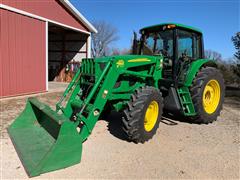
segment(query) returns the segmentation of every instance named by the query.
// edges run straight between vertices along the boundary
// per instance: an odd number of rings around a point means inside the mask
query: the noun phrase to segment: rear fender
[[[196,75],[203,66],[217,67],[216,62],[212,60],[206,59],[197,59],[199,60],[194,61],[189,68],[184,82],[184,86],[187,86],[188,87],[192,85],[192,82]]]

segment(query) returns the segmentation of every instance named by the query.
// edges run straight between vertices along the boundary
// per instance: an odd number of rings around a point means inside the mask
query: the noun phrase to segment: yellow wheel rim
[[[151,131],[155,125],[157,121],[159,110],[158,103],[156,101],[152,101],[149,105],[146,111],[144,121],[144,127],[147,132]]]
[[[203,106],[206,113],[210,114],[214,113],[218,106],[220,101],[220,92],[221,94],[220,86],[218,82],[219,81],[214,80],[210,80],[206,85],[204,89],[203,96]]]

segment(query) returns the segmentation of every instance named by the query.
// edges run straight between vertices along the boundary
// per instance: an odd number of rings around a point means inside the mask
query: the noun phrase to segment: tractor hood
[[[131,62],[142,62],[142,63],[146,62],[150,63],[148,62],[155,62],[157,58],[158,60],[159,58],[159,56],[154,56],[138,55],[120,55],[116,56],[112,56],[97,58],[95,60],[96,63],[102,63],[110,61],[116,61],[121,60]]]
[[[160,69],[161,69],[163,61],[163,57],[161,56],[156,56],[138,55],[121,55],[117,56],[113,56],[103,57],[92,59],[83,59],[82,62],[82,68],[84,69],[83,72],[88,74],[89,72],[93,75],[95,76],[95,80],[97,80],[101,75],[105,68],[108,63],[108,62],[112,62],[112,64],[116,69],[116,71],[123,71],[128,70],[133,68],[137,68],[144,66],[152,66],[152,65],[160,67]],[[93,69],[93,71],[91,72],[87,69]]]

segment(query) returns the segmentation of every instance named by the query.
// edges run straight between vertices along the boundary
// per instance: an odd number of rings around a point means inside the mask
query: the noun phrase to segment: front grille
[[[94,85],[95,81],[95,64],[94,59],[83,59],[81,65],[81,76],[80,85],[83,92],[83,96],[81,98],[82,100],[87,97],[88,94]]]
[[[81,65],[81,70],[82,74],[93,75],[95,74],[95,64],[94,59],[90,58],[92,59],[89,58],[87,59],[83,59]]]

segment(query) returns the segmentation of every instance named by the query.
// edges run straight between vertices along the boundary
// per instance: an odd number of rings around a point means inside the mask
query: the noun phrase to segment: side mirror
[[[138,54],[138,43],[139,41],[137,39],[137,34],[134,30],[133,35],[133,39],[132,50],[132,54]]]

